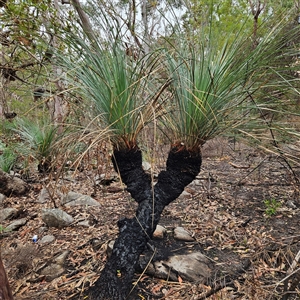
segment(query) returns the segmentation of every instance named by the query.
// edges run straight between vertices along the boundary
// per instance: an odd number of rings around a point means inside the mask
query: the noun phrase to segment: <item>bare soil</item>
[[[300,264],[295,258],[300,249],[300,205],[298,185],[294,176],[300,174],[300,169],[287,164],[282,158],[239,143],[228,142],[224,139],[214,139],[203,148],[203,161],[201,171],[196,180],[187,187],[184,194],[166,208],[159,223],[167,228],[168,249],[165,242],[155,241],[155,246],[163,253],[186,247],[191,251],[199,250],[209,258],[213,274],[205,284],[186,282],[179,277],[177,282],[153,278],[145,274],[136,274],[134,290],[129,299],[248,299],[300,299]],[[71,172],[63,179],[37,178],[30,183],[31,190],[25,197],[10,197],[5,200],[3,207],[16,207],[19,213],[14,218],[26,217],[29,221],[16,232],[4,232],[0,234],[2,256],[12,287],[15,299],[83,299],[84,292],[98,278],[107,258],[107,244],[116,238],[118,232],[117,221],[124,216],[130,217],[134,215],[136,204],[131,198],[113,172],[111,162],[96,166],[99,160],[89,158],[84,164],[84,170],[75,174]],[[75,218],[74,225],[62,229],[46,228],[41,218],[41,208],[59,206],[60,193],[71,191],[91,195],[102,205],[98,207],[62,207]],[[66,250],[69,251],[65,264],[65,271],[63,275],[50,280],[39,274],[42,269],[53,261],[54,257]],[[175,226],[182,226],[193,234],[196,242],[188,243],[179,242],[171,239],[171,232]],[[52,243],[43,245],[32,242],[32,238],[36,233],[39,238],[47,234],[54,235],[56,239]],[[47,186],[53,199],[44,204],[36,202],[43,186]],[[164,167],[165,152],[157,152],[155,161],[154,176]],[[95,178],[98,173],[105,174],[105,180],[95,183]],[[77,222],[89,219],[89,227],[78,226]],[[7,226],[12,220],[2,222],[3,227]]]

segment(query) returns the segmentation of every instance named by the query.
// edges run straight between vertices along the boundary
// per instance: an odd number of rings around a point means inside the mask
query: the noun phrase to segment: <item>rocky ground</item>
[[[164,267],[170,256],[186,255],[201,252],[203,256],[207,275],[198,281],[171,267],[169,276],[154,276],[145,271],[146,262],[136,273],[135,286],[130,299],[268,299],[300,299],[300,267],[299,263],[300,249],[300,203],[298,186],[294,178],[300,171],[297,167],[290,168],[280,157],[240,144],[229,143],[223,139],[216,139],[204,146],[202,170],[196,179],[189,185],[181,196],[167,207],[162,215],[160,223],[166,230],[164,237],[155,239],[144,256],[148,259],[155,250],[152,260],[163,261]],[[0,237],[2,257],[11,283],[15,299],[83,299],[83,293],[98,277],[106,261],[110,241],[114,240],[118,234],[117,221],[124,216],[130,217],[134,215],[136,204],[125,190],[115,174],[110,163],[104,163],[98,167],[90,157],[85,163],[84,170],[76,173],[70,172],[62,178],[54,180],[54,176],[45,178],[31,178],[31,191],[24,197],[12,197],[0,200],[1,210],[7,212],[7,216],[0,215],[1,232]],[[48,211],[56,207],[68,215],[60,228],[52,227],[54,221]],[[174,228],[183,227],[188,233],[190,241],[174,238]],[[159,151],[155,157],[154,177],[164,165],[164,158]],[[80,197],[90,201],[96,200],[96,204],[70,205],[74,197],[78,192]],[[151,161],[149,156],[145,155],[146,160]],[[35,234],[38,241],[33,241]]]

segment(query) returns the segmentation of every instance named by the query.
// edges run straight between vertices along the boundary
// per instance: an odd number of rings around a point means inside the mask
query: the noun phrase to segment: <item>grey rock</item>
[[[174,230],[174,238],[178,240],[190,242],[195,240],[194,239],[188,231],[187,231],[182,227],[176,227]]]
[[[189,254],[177,255],[171,256],[168,260],[162,261],[155,261],[153,266],[146,271],[153,271],[153,267],[155,271],[153,275],[163,279],[169,278],[174,281],[178,281],[178,273],[181,278],[185,280],[199,282],[203,282],[210,276],[211,270],[208,266],[209,260],[200,252],[194,252]]]
[[[156,229],[153,234],[153,238],[163,239],[164,237],[165,232],[167,231],[166,228],[160,225],[157,225]]]
[[[60,209],[54,208],[56,209],[43,209],[42,212],[42,219],[48,227],[55,227],[60,228],[68,226],[74,221],[73,217],[68,214]]]
[[[45,276],[45,280],[50,281],[62,275],[65,271],[64,264],[65,266],[66,259],[70,252],[69,250],[66,250],[54,258],[50,264],[43,268],[40,272],[40,274]]]
[[[13,208],[5,208],[1,210],[0,213],[0,222],[4,221],[4,220],[8,219],[12,216],[17,213],[17,209]]]
[[[96,175],[94,179],[95,180],[95,184],[101,184],[102,180],[105,178],[105,174],[99,174],[101,175]]]
[[[41,191],[37,201],[39,203],[45,203],[51,200],[50,197],[48,190],[45,188],[44,187]]]
[[[115,243],[115,240],[111,240],[107,245],[107,250],[106,248],[107,254],[107,256],[110,257],[112,253],[113,248]]]
[[[5,231],[13,231],[19,229],[19,228],[27,223],[27,219],[26,218],[22,218],[22,219],[17,220],[8,225],[4,230]]]
[[[73,192],[69,192],[61,198],[61,204],[67,206],[75,206],[79,205],[88,206],[100,206],[100,205],[96,200],[89,196],[78,193]]]
[[[53,260],[56,264],[60,265],[64,265],[67,257],[68,256],[70,252],[69,250],[66,250],[54,258],[54,260]]]
[[[90,223],[89,220],[83,220],[85,221],[78,222],[77,225],[85,227],[90,227]]]
[[[52,235],[46,235],[43,237],[42,238],[39,243],[42,244],[47,244],[53,242],[55,239],[56,238]]]
[[[65,270],[64,267],[58,264],[52,263],[54,264],[51,264],[42,269],[40,273],[45,276],[45,280],[47,281],[51,281],[56,278],[60,276],[64,273]]]
[[[297,207],[294,203],[293,201],[289,200],[288,200],[286,204],[287,207],[294,209],[298,208]]]
[[[191,194],[185,191],[184,190],[178,198],[179,199],[186,199],[191,198]]]
[[[44,226],[43,226],[38,229],[38,233],[41,234],[48,230],[48,228]]]
[[[147,274],[148,274],[157,278],[166,279],[170,280],[175,282],[178,281],[178,275],[173,272],[172,271],[168,265],[167,265],[162,261],[156,261],[152,266],[148,265],[150,266],[146,269]]]
[[[145,171],[149,171],[151,168],[151,164],[146,161],[143,161],[142,164],[142,166]]]
[[[198,251],[191,253],[172,255],[167,258],[163,260],[153,260],[147,255],[141,255],[138,262],[137,267],[137,272],[141,272],[141,270],[145,270],[146,274],[159,278],[167,280],[178,281],[178,275],[184,280],[194,282],[204,283],[210,276],[212,271],[209,266],[210,262],[208,258]],[[115,240],[111,240],[107,245],[106,251],[108,257],[110,257],[114,246]]]
[[[5,195],[0,193],[0,205],[2,205],[6,198],[6,196]]]
[[[95,252],[98,248],[99,250],[103,245],[103,244],[102,240],[96,238],[91,240],[91,244]]]
[[[196,179],[190,184],[193,186],[198,186],[202,185],[202,184],[201,180],[197,179]]]
[[[2,193],[6,195],[7,196],[12,194],[17,195],[22,195],[26,193],[28,191],[29,187],[23,180],[15,176],[11,176],[1,170],[0,169],[1,177],[4,177],[6,181],[7,181],[5,186],[3,187],[2,188]]]
[[[148,262],[147,267],[145,271],[145,273],[152,276],[157,276],[155,277],[160,278],[164,279],[164,276],[159,277],[159,275],[153,262]],[[178,280],[174,279],[174,280],[170,278],[171,280],[176,281]]]

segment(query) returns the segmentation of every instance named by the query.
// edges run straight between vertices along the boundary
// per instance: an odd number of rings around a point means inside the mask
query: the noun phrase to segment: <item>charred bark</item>
[[[126,299],[132,287],[132,281],[137,263],[140,255],[144,250],[154,231],[159,221],[162,212],[164,208],[181,194],[186,186],[195,178],[200,171],[201,161],[200,149],[192,152],[185,149],[184,150],[173,147],[168,156],[166,170],[159,173],[157,184],[153,186],[149,175],[145,173],[142,167],[142,153],[138,148],[125,150],[114,150],[113,163],[116,170],[120,175],[132,197],[139,203],[135,217],[130,219],[126,218],[118,221],[119,231],[119,236],[116,241],[111,255],[104,268],[101,275],[90,292],[90,299],[106,299],[121,300]]]

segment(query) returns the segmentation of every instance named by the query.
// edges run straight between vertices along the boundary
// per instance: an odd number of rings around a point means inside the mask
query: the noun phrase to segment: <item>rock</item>
[[[165,279],[170,278],[171,280],[178,281],[178,275],[184,280],[198,282],[205,282],[208,277],[210,276],[211,270],[208,266],[209,260],[200,252],[195,252],[188,254],[171,256],[168,260],[154,262],[155,273],[150,275],[158,276],[157,277]],[[146,271],[153,271],[153,267]]]
[[[293,201],[289,200],[288,200],[286,204],[287,207],[294,209],[298,208],[297,207],[294,203]]]
[[[162,227],[164,226],[158,225],[157,225],[156,229],[153,234],[153,238],[163,239],[164,237],[165,231],[166,233],[166,228]]]
[[[41,234],[48,230],[48,228],[44,226],[43,226],[38,229],[38,233]]]
[[[0,205],[2,205],[6,198],[6,196],[5,195],[0,193]]]
[[[201,186],[202,184],[201,180],[197,179],[196,179],[190,184],[193,186]]]
[[[54,263],[47,266],[41,270],[40,274],[45,276],[45,280],[47,281],[51,281],[56,278],[60,276],[64,273],[65,270],[64,267],[58,264],[54,264]]]
[[[150,264],[146,270],[146,273],[149,275],[156,277],[156,278],[167,279],[175,282],[178,281],[178,275],[173,272],[172,271],[169,266],[165,265],[165,262],[161,261],[157,261],[153,264]]]
[[[191,194],[186,191],[183,191],[179,197],[177,198],[180,199],[184,199],[191,198]]]
[[[119,181],[117,172],[116,174],[111,174],[111,175],[108,179],[106,175],[107,174],[104,174],[96,175],[94,179],[95,180],[95,184],[98,185],[108,186],[115,182]]]
[[[69,192],[61,198],[61,204],[67,206],[75,206],[79,205],[88,206],[100,206],[100,205],[96,200],[89,196],[78,193],[73,192]]]
[[[0,211],[0,222],[4,221],[4,220],[8,219],[17,213],[17,209],[13,208],[5,208]]]
[[[88,220],[83,220],[85,221],[78,222],[77,225],[85,227],[90,227],[90,221]]]
[[[102,248],[103,245],[103,248],[105,248],[105,244],[104,246],[102,240],[95,238],[94,238],[90,240],[91,245],[93,249],[94,252],[95,250],[95,252]]]
[[[106,248],[107,254],[107,256],[110,257],[111,256],[115,241],[116,240],[111,240],[107,245],[107,250]]]
[[[96,185],[101,184],[102,180],[105,178],[105,174],[101,174],[99,175],[97,174],[94,178],[94,180]]]
[[[57,256],[52,260],[52,263],[41,270],[40,274],[45,276],[45,280],[50,281],[62,275],[65,271],[64,265],[67,257],[71,251],[67,250]]]
[[[162,278],[163,280],[164,276],[163,277],[159,277],[158,273],[157,273],[154,265],[151,261],[150,264],[148,261],[147,263],[145,273],[151,276],[156,276],[158,278]],[[173,280],[173,281],[177,281],[177,278]],[[143,269],[142,271],[144,271]]]
[[[143,161],[142,164],[142,166],[145,171],[149,171],[151,168],[151,164],[146,161]]]
[[[50,197],[48,190],[45,188],[44,187],[41,191],[37,201],[39,203],[45,203],[51,200]]]
[[[1,193],[7,196],[10,196],[11,194],[16,195],[22,195],[26,193],[29,189],[28,185],[21,179],[17,177],[13,176],[11,176],[0,169],[0,180],[1,184],[0,189],[0,193]]]
[[[64,265],[67,257],[69,255],[70,251],[68,250],[67,250],[63,252],[57,256],[53,259],[54,262],[60,265]]]
[[[42,238],[39,243],[41,244],[45,244],[53,242],[55,239],[56,238],[52,235],[46,235],[43,237]]]
[[[19,228],[27,223],[27,219],[26,218],[22,218],[22,219],[17,220],[8,225],[4,230],[5,231],[13,231],[19,229]]]
[[[55,227],[60,228],[65,227],[69,225],[74,221],[73,217],[68,214],[60,209],[54,208],[56,209],[43,209],[42,212],[42,219],[48,227]]]
[[[182,227],[176,227],[174,230],[174,239],[181,240],[181,241],[185,241],[189,242],[194,241],[194,239],[188,231],[187,231]]]

